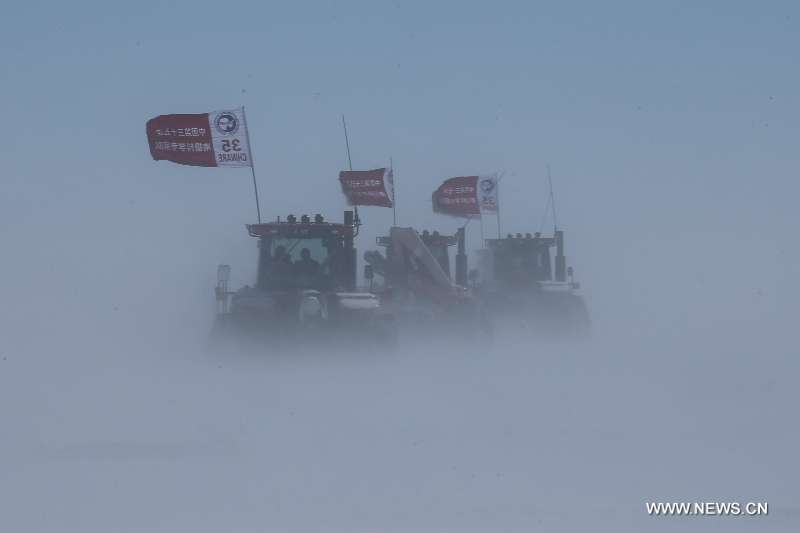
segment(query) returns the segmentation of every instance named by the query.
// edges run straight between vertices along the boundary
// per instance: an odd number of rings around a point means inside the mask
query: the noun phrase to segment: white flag
[[[247,167],[252,166],[252,160],[249,151],[249,143],[247,127],[244,117],[243,108],[239,108],[209,112],[209,123],[216,166],[222,166]]]
[[[496,174],[495,175],[485,176],[479,176],[478,181],[477,194],[479,207],[481,213],[497,213],[498,209],[498,178]]]

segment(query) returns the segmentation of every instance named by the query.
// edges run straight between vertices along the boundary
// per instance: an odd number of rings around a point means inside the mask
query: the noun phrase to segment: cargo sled
[[[380,287],[375,290],[382,302],[395,316],[399,329],[409,336],[423,335],[427,338],[450,336],[471,341],[488,341],[491,337],[491,322],[482,302],[474,296],[467,284],[467,267],[463,227],[454,235],[442,235],[437,232],[424,231],[420,234],[412,228],[391,227],[388,236],[377,238],[377,244],[385,249],[384,254],[376,250],[365,253],[366,277],[372,281],[374,273],[383,278]],[[451,274],[449,250],[450,246],[457,246],[454,278]]]

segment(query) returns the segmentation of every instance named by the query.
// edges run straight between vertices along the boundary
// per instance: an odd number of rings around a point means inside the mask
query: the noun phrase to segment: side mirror
[[[365,265],[364,268],[364,278],[368,280],[372,280],[374,277],[374,270],[372,265]]]

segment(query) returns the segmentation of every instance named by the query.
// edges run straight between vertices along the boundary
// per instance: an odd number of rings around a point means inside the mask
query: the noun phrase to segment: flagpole
[[[500,179],[497,179],[496,185],[497,189],[497,215],[496,213],[497,223],[498,239],[502,238],[501,226],[500,207],[500,202],[499,187]]]
[[[393,167],[393,160],[390,155],[390,174],[392,181],[392,196],[393,218],[393,226],[397,226],[396,205],[396,183],[394,178]]]
[[[255,199],[257,210],[258,223],[261,224],[261,216],[259,198],[256,176],[254,168],[254,161],[253,154],[250,143],[250,132],[247,123],[244,105],[242,108],[242,117],[245,127],[248,153],[250,158],[250,163],[253,182]]]
[[[342,120],[344,135],[346,143],[346,147],[348,160],[349,170],[351,171],[353,170],[352,165],[349,141],[346,124],[344,114],[341,115]]]
[[[344,134],[346,145],[347,154],[349,170],[351,171],[353,170],[350,150],[349,141],[346,124],[345,117],[343,113],[341,115]],[[358,213],[358,206],[354,204],[354,220],[357,227],[360,221]]]

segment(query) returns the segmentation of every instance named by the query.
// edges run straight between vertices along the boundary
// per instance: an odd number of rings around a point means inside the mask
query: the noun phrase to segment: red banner
[[[167,160],[187,165],[211,167],[216,166],[209,124],[209,116],[207,112],[200,114],[179,114],[161,115],[148,121],[146,127],[151,156],[156,160]]]
[[[481,212],[477,194],[478,176],[466,176],[464,177],[456,177],[445,180],[439,188],[432,194],[433,211],[437,213],[468,218],[474,216],[479,216]]]
[[[342,190],[350,205],[393,207],[393,183],[391,171],[385,168],[365,171],[340,171],[339,178]]]
[[[247,129],[242,108],[197,114],[180,114],[160,115],[148,121],[146,127],[150,153],[154,160],[166,160],[186,165],[211,167],[220,166],[251,166],[252,162],[250,155]]]

